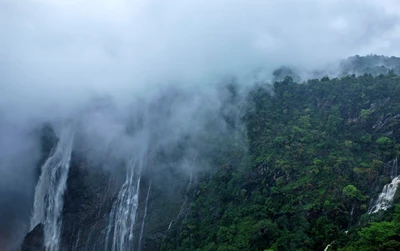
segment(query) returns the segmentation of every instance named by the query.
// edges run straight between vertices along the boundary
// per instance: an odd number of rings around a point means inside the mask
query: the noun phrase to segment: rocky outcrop
[[[151,174],[151,170],[143,174],[145,178],[141,185],[140,202],[137,217],[137,222],[135,230],[136,236],[136,243],[141,243],[137,250],[144,251],[149,251],[158,250],[159,246],[169,230],[174,224],[178,224],[179,220],[185,216],[186,210],[190,203],[186,195],[188,186],[190,183],[190,178],[180,172],[178,172],[171,167],[171,169],[166,170],[166,174],[160,176]],[[151,188],[147,205],[147,213],[143,222],[143,218],[146,204],[145,202],[150,182],[151,180]],[[140,242],[139,241],[142,224],[143,224],[143,234]]]
[[[61,251],[98,250],[107,250],[106,245],[107,235],[112,241],[112,233],[108,232],[109,222],[109,216],[121,182],[115,174],[100,168],[89,167],[83,158],[73,154],[67,182],[67,189],[64,195],[64,207],[62,212]],[[177,224],[185,215],[190,203],[186,197],[187,190],[191,184],[188,175],[176,171],[173,166],[164,169],[165,175],[154,175],[154,170],[149,169],[144,171],[140,184],[139,205],[136,217],[134,242],[135,250],[148,251],[157,250],[161,242],[165,237],[171,225]],[[35,251],[44,250],[43,225],[41,224],[26,235],[23,245],[23,251]]]
[[[44,242],[44,228],[43,224],[38,224],[36,227],[25,236],[24,241],[22,247],[22,251],[45,251]]]
[[[77,156],[73,156],[68,178],[67,183],[67,190],[64,196],[64,207],[62,213],[62,219],[63,223],[62,230],[62,247],[66,250],[94,250],[98,250],[93,248],[102,244],[102,242],[107,224],[107,216],[111,209],[113,201],[117,191],[116,179],[106,171],[100,168],[90,167],[83,158]]]
[[[125,166],[114,163],[113,169],[100,167],[101,163],[94,164],[87,160],[88,153],[72,151],[70,166],[68,173],[67,186],[64,196],[64,203],[62,213],[62,223],[60,247],[60,251],[67,251],[108,250],[112,242],[113,234],[110,227],[110,213],[117,198],[119,190],[125,179]],[[143,251],[157,250],[160,244],[170,229],[181,221],[185,216],[190,204],[187,194],[188,190],[196,184],[194,176],[182,170],[179,153],[171,157],[154,157],[142,173],[139,196],[139,205],[137,210],[133,236],[134,250]],[[26,235],[22,246],[24,251],[37,251],[44,250],[44,224],[39,224]],[[43,155],[38,166],[38,173],[40,176],[40,168],[58,142],[51,125],[45,125],[41,131]]]

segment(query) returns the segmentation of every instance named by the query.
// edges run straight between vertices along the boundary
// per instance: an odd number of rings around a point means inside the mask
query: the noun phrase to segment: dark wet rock
[[[102,169],[88,166],[85,160],[73,155],[67,183],[67,190],[64,196],[64,207],[62,213],[62,219],[63,223],[62,230],[62,246],[69,250],[97,250],[100,245],[104,249],[105,230],[107,225],[107,216],[111,210],[112,203],[117,193],[115,182],[112,182],[110,174],[106,171]],[[97,249],[93,249],[96,245]]]
[[[25,236],[24,241],[22,247],[22,251],[45,251],[44,242],[44,228],[43,224],[38,224],[36,227]]]
[[[85,159],[73,153],[67,181],[67,188],[64,195],[64,205],[62,213],[62,222],[60,251],[109,250],[112,242],[112,234],[109,230],[109,216],[114,203],[117,198],[119,189],[124,180],[123,173],[122,178],[117,176],[115,171],[111,172],[101,168],[89,166]],[[139,199],[139,205],[136,216],[136,223],[134,229],[134,250],[147,251],[157,250],[169,230],[170,225],[175,225],[180,223],[187,213],[190,203],[186,195],[190,183],[188,175],[181,173],[171,167],[165,170],[166,175],[156,175],[149,169],[145,169],[141,179]],[[26,235],[24,243],[25,251],[35,251],[43,250],[43,225],[39,226]],[[144,219],[147,195],[151,182],[151,189],[147,206],[147,214]],[[109,235],[108,247],[105,241]],[[143,234],[140,242],[140,233]]]

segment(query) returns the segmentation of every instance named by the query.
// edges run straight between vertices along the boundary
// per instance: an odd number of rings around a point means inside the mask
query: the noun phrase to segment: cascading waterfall
[[[390,176],[392,180],[391,183],[385,185],[382,191],[379,195],[377,199],[375,201],[371,200],[370,207],[367,213],[369,214],[376,213],[381,210],[385,210],[389,208],[390,207],[393,200],[398,186],[400,182],[398,174],[398,162],[397,158],[396,158],[391,161],[386,164],[385,164],[385,173],[390,173]],[[390,171],[386,171],[388,169]]]
[[[166,230],[170,230],[171,226],[172,226],[173,220],[169,223],[168,229]]]
[[[329,251],[331,249],[331,245],[335,242],[334,241],[332,242],[325,247],[324,251]]]
[[[188,193],[191,187],[193,179],[193,167],[195,163],[197,156],[197,152],[194,156],[192,164],[190,167],[190,176],[188,185],[186,189],[186,194],[187,192]],[[185,206],[187,202],[188,198],[187,194],[185,195],[185,199],[182,205],[176,218],[177,221],[184,210]],[[171,226],[173,221],[172,220],[169,226],[168,229],[169,230]]]
[[[97,222],[90,228],[90,229],[88,237],[86,241],[85,250],[86,251],[88,251],[89,247],[90,249],[89,243],[91,242],[93,234],[94,229],[96,228]],[[92,248],[91,246],[92,250],[96,250],[92,245]]]
[[[73,247],[73,251],[76,251],[80,240],[81,230],[79,230],[78,234]]]
[[[393,179],[390,184],[386,184],[383,189],[382,193],[379,194],[378,198],[370,209],[369,208],[368,214],[376,213],[377,212],[381,210],[385,210],[389,208],[396,192],[398,186],[400,182],[399,176]]]
[[[63,197],[66,185],[70,164],[73,141],[74,131],[71,125],[69,125],[64,127],[61,131],[60,137],[56,147],[44,164],[41,169],[41,174],[37,185],[35,189],[34,207],[31,219],[31,229],[33,229],[37,224],[42,223],[44,224],[44,235],[46,251],[59,251],[61,224],[62,226],[61,214],[63,207]]]
[[[347,230],[350,228],[352,223],[353,217],[354,212],[355,204],[353,204],[350,214],[349,218],[349,222],[348,225]]]
[[[393,161],[392,165],[391,174],[391,178],[393,179],[398,176],[398,161],[396,157]]]
[[[134,234],[133,232],[136,218],[136,214],[139,202],[138,200],[140,188],[141,173],[145,164],[146,154],[144,151],[142,154],[130,160],[127,166],[127,172],[125,181],[121,188],[115,201],[110,214],[109,223],[105,244],[105,250],[120,251],[133,250],[133,240]],[[112,239],[111,250],[109,244],[111,235]]]
[[[148,202],[150,194],[151,188],[151,182],[150,182],[146,198],[145,204],[144,215],[142,221],[140,235],[139,234],[138,249],[139,251],[141,250],[141,246],[142,240],[144,229],[145,221],[147,214],[147,210]]]

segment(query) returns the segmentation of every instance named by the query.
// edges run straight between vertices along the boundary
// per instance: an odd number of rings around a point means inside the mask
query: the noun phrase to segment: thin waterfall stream
[[[37,224],[42,223],[44,224],[44,233],[45,247],[46,251],[58,251],[60,248],[60,235],[62,222],[61,215],[64,202],[63,197],[66,186],[70,164],[72,149],[73,145],[74,131],[71,125],[69,125],[62,128],[59,140],[55,148],[41,168],[41,174],[35,190],[34,207],[31,219],[30,228],[33,229]]]
[[[134,227],[136,220],[136,214],[139,203],[138,198],[139,198],[141,174],[144,167],[147,154],[144,152],[130,160],[127,164],[127,168],[126,179],[119,192],[116,201],[115,201],[110,214],[109,223],[105,244],[105,250],[119,251],[132,250],[134,249],[134,245],[133,241],[134,237]]]
[[[148,201],[150,196],[151,186],[151,180],[149,186],[147,193],[145,204],[144,214],[143,217],[141,227],[141,229],[138,242],[138,250],[140,251],[142,248],[142,239],[144,230],[145,220],[147,215]]]

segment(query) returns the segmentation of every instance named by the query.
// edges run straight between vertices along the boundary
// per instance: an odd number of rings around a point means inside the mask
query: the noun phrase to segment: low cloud
[[[151,121],[165,125],[164,135],[170,135],[162,139],[159,144],[177,141],[182,135],[197,134],[210,120],[217,121],[222,104],[218,82],[221,77],[234,75],[242,82],[255,71],[263,71],[268,80],[273,69],[283,65],[293,66],[298,69],[310,70],[355,54],[375,54],[399,55],[400,29],[400,4],[394,0],[307,0],[303,1],[289,0],[215,0],[195,1],[173,0],[86,0],[0,0],[0,196],[0,215],[7,215],[0,219],[0,235],[4,235],[9,226],[27,217],[30,212],[35,175],[35,167],[40,154],[38,139],[33,132],[44,122],[50,122],[56,125],[67,118],[79,118],[82,123],[82,131],[86,144],[97,143],[92,152],[102,153],[106,147],[118,141],[113,156],[124,155],[131,142],[125,130],[132,114],[163,97],[162,93],[177,89],[187,97],[173,101],[167,104],[170,110],[153,114],[161,116]],[[93,100],[98,98],[111,100],[106,108],[93,108]],[[9,217],[10,198],[13,198],[16,213]],[[216,123],[223,129],[223,123]]]

